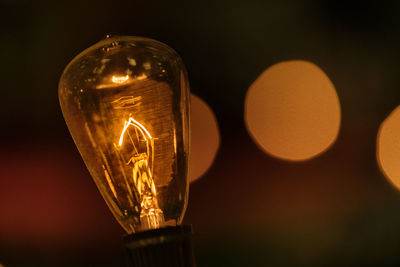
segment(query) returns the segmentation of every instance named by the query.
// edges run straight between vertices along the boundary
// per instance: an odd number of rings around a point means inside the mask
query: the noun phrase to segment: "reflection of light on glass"
[[[126,120],[117,146],[122,147],[124,142],[124,137],[126,132],[134,148],[134,152],[126,163],[126,165],[132,165],[132,180],[140,203],[141,209],[140,219],[143,225],[144,229],[152,229],[159,228],[164,222],[164,217],[162,212],[158,205],[157,194],[153,178],[153,169],[149,161],[153,162],[154,148],[154,142],[151,135],[144,126],[133,118],[131,116],[127,122]],[[130,126],[135,128],[131,132],[136,134],[134,136],[127,131]],[[140,146],[143,141],[145,144],[145,150],[141,150]]]
[[[76,144],[91,174],[107,204],[120,224],[129,234],[158,227],[153,219],[158,216],[157,203],[164,219],[158,221],[160,226],[175,226],[181,223],[187,202],[188,182],[187,176],[189,145],[188,83],[184,67],[179,57],[172,49],[156,41],[137,37],[113,37],[101,41],[77,56],[65,70],[60,80],[59,89],[59,97],[64,116]],[[106,66],[100,74],[93,69],[102,69],[106,61]],[[146,70],[145,65],[151,67]]]
[[[144,69],[149,70],[151,69],[151,64],[149,62],[145,62],[143,65]]]
[[[126,76],[112,76],[112,82],[120,84],[124,83],[129,79],[129,75],[124,75]]]
[[[306,61],[288,61],[275,64],[262,73],[250,87],[247,93],[245,105],[245,120],[247,129],[258,146],[268,153],[276,157],[288,160],[305,160],[316,156],[330,147],[336,139],[340,128],[340,103],[335,89],[332,83],[323,71],[314,64]]]
[[[136,60],[133,58],[128,57],[127,59],[129,63],[129,65],[134,66],[136,66]]]
[[[140,75],[135,78],[138,80],[143,80],[147,78],[148,77],[144,74]]]
[[[207,171],[214,161],[217,151],[219,147],[220,139],[219,131],[217,122],[213,112],[209,106],[205,102],[195,95],[191,94],[191,155],[189,163],[189,178],[191,182],[201,177]]]
[[[129,109],[135,107],[136,104],[139,103],[142,98],[141,96],[136,97],[130,96],[123,96],[125,97],[121,97],[111,102],[112,106],[116,109]]]
[[[397,107],[382,123],[379,129],[377,137],[377,159],[380,169],[391,183],[400,189],[400,122],[400,107]]]

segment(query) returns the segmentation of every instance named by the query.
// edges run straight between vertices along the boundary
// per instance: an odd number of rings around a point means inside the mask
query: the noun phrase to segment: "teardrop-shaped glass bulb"
[[[188,193],[187,175],[189,144],[189,87],[185,67],[176,52],[166,45],[157,41],[145,38],[123,36],[125,37],[108,37],[87,49],[74,58],[65,69],[59,84],[59,98],[63,114],[72,136],[91,174],[101,193],[114,215],[125,230],[129,233],[179,224],[186,208]]]

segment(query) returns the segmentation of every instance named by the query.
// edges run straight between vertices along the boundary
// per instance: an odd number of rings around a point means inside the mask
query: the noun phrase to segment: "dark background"
[[[206,101],[215,112],[221,132],[221,146],[214,164],[205,176],[191,185],[190,199],[184,222],[194,224],[195,233],[195,247],[198,266],[247,266],[400,265],[400,194],[386,180],[377,166],[375,155],[376,136],[379,125],[400,102],[398,59],[400,43],[400,1],[288,1],[121,1],[36,1],[0,0],[0,89],[0,263],[7,266],[124,266],[125,260],[121,241],[124,233],[109,211],[92,181],[68,132],[59,107],[57,92],[59,78],[66,65],[76,54],[103,38],[106,34],[137,35],[153,38],[168,44],[180,54],[188,70],[192,91]],[[243,121],[244,98],[248,87],[267,66],[293,58],[311,61],[323,69],[335,86],[341,102],[342,122],[338,140],[330,150],[313,160],[297,163],[287,162],[272,158],[259,150],[246,132]]]

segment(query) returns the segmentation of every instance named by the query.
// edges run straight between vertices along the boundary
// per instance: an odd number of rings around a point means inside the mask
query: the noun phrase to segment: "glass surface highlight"
[[[88,48],[73,59],[65,69],[59,84],[59,98],[63,114],[73,138],[98,188],[117,220],[128,233],[158,228],[169,225],[175,225],[181,222],[186,207],[188,195],[188,183],[187,178],[189,143],[189,87],[185,67],[176,52],[166,45],[157,41],[145,38],[123,36],[125,37],[109,37]]]

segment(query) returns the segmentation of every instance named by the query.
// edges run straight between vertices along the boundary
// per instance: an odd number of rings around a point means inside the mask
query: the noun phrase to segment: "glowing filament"
[[[141,208],[140,218],[142,222],[143,228],[150,229],[158,228],[164,221],[163,212],[158,208],[157,194],[155,184],[153,178],[152,166],[150,166],[149,161],[154,153],[154,143],[151,135],[144,126],[131,117],[126,121],[124,122],[124,126],[120,136],[118,145],[122,148],[125,134],[130,126],[135,127],[137,142],[144,141],[146,145],[146,151],[144,152],[140,151],[135,145],[132,139],[131,140],[136,152],[130,158],[126,165],[132,165],[132,180],[139,197]],[[139,131],[140,135],[137,135]]]

